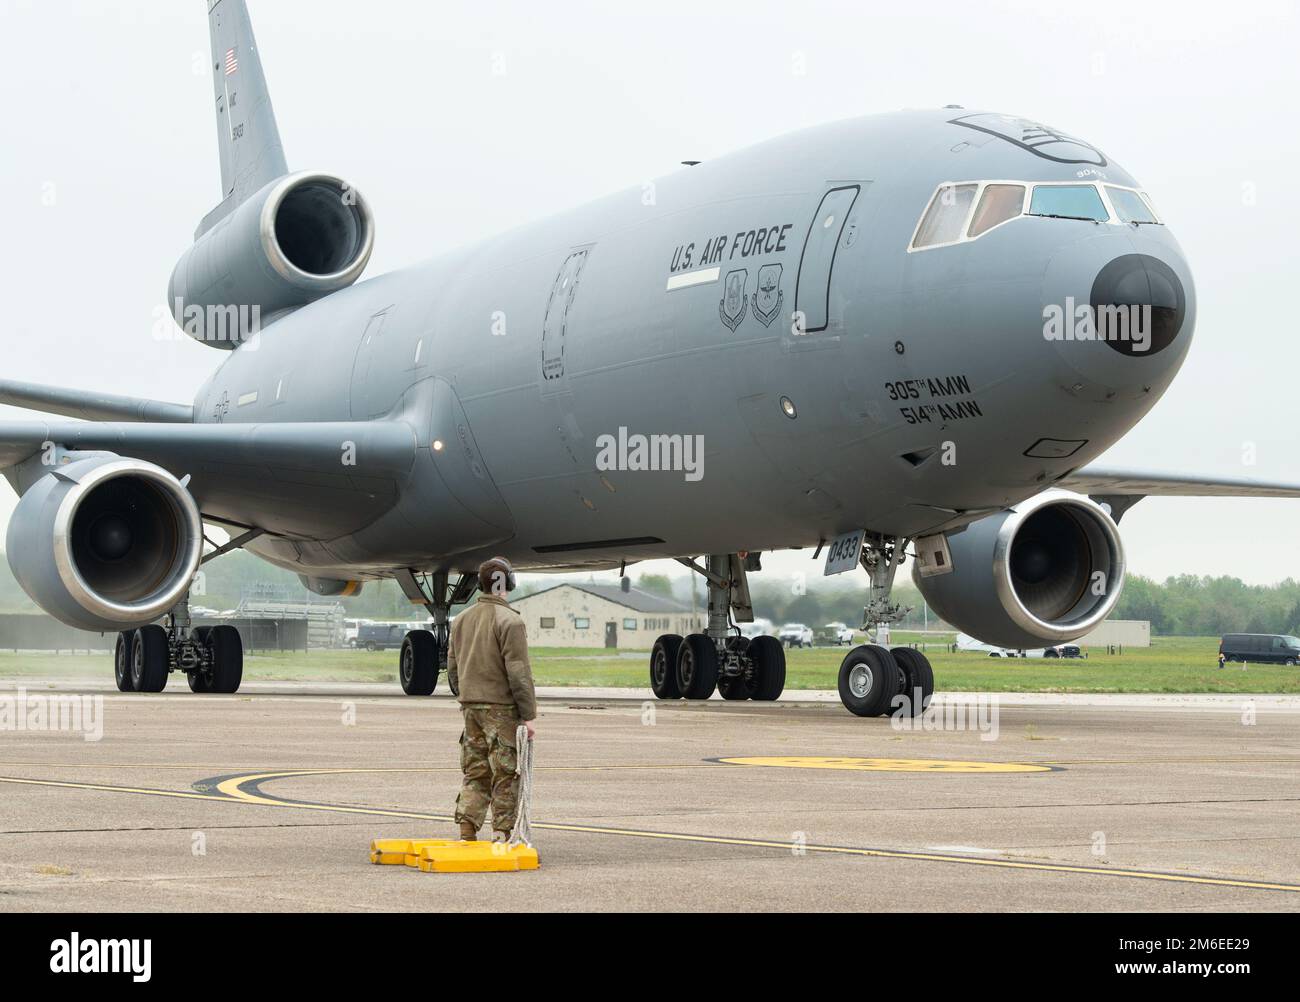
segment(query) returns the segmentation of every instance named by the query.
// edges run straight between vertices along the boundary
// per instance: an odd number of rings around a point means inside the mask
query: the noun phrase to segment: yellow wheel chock
[[[540,865],[537,850],[525,844],[510,845],[483,841],[472,842],[440,839],[376,839],[371,842],[370,859],[373,864],[402,864],[427,872],[499,872],[537,869]]]

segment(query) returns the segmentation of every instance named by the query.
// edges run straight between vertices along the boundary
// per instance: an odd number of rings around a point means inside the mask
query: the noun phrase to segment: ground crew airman
[[[476,603],[456,617],[451,626],[447,676],[459,695],[464,722],[461,744],[462,787],[456,802],[455,818],[463,840],[475,840],[491,804],[494,841],[506,841],[515,824],[518,791],[516,729],[522,721],[532,739],[536,714],[535,689],[528,654],[524,621],[517,611],[508,605],[504,595],[515,587],[515,571],[503,557],[494,557],[481,564],[478,571],[480,595]]]

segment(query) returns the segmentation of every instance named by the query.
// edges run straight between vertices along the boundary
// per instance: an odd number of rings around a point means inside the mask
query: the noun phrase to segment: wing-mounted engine
[[[1033,648],[1073,641],[1094,629],[1115,609],[1126,576],[1123,545],[1114,521],[1102,507],[1086,497],[1055,491],[1038,495],[1002,513],[989,516],[945,537],[947,556],[938,561],[922,539],[917,541],[920,558],[913,565],[913,580],[932,609],[949,624],[985,642],[1013,649]]]
[[[184,486],[166,470],[146,462],[103,453],[73,461],[44,475],[24,493],[10,520],[5,547],[12,571],[26,593],[47,612],[68,625],[85,630],[114,631],[142,626],[164,616],[184,597],[200,564],[203,528],[197,506]]]
[[[233,349],[282,314],[353,284],[365,270],[374,245],[374,219],[362,194],[339,178],[325,173],[301,172],[275,178],[200,236],[177,264],[170,281],[168,299],[175,321],[190,337],[220,349]]]

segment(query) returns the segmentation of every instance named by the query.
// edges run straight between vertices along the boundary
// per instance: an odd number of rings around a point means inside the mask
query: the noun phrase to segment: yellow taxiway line
[[[451,822],[450,815],[282,799],[266,795],[257,787],[266,781],[317,776],[422,772],[426,769],[323,769],[267,772],[222,778],[216,785],[217,794],[194,791],[175,791],[91,783],[0,777],[0,783],[5,783],[152,796],[414,820]],[[912,861],[949,863],[998,869],[1147,880],[1238,889],[1300,893],[1300,885],[1141,870],[986,858],[961,854],[813,844],[798,846],[801,852]],[[767,839],[716,836],[591,825],[533,822],[532,827],[539,830],[617,836],[710,845],[721,845],[791,851],[794,843]]]

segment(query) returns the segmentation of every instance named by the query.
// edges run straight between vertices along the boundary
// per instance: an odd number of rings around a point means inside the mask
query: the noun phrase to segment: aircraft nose
[[[1050,345],[1043,358],[1051,368],[1050,380],[1078,400],[1111,403],[1123,400],[1154,401],[1176,374],[1189,348],[1195,324],[1196,304],[1191,272],[1173,236],[1162,228],[1150,227],[1140,231],[1107,229],[1088,238],[1059,246],[1049,259],[1041,289],[1045,336]]]
[[[1090,301],[1099,339],[1116,351],[1128,356],[1157,354],[1174,342],[1183,326],[1187,311],[1187,297],[1183,283],[1172,267],[1160,258],[1144,253],[1128,253],[1115,258],[1101,268],[1092,284]]]

